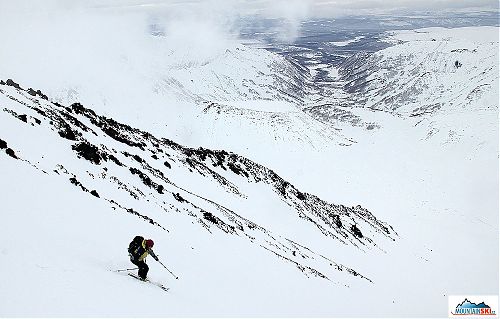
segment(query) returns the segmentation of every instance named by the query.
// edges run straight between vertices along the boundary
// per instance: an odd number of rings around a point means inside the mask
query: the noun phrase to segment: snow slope
[[[53,280],[66,286],[65,279],[54,279],[58,270],[73,272],[87,272],[106,282],[112,280],[125,281],[109,270],[128,265],[125,253],[106,238],[121,239],[126,244],[138,229],[143,229],[158,242],[169,241],[173,247],[168,255],[182,260],[187,252],[199,249],[205,257],[214,253],[210,247],[199,248],[197,242],[207,234],[221,239],[207,240],[222,254],[217,267],[234,267],[225,260],[236,252],[252,255],[248,250],[258,250],[274,258],[273,262],[263,264],[260,270],[270,276],[283,264],[285,269],[296,269],[308,278],[319,278],[334,286],[347,288],[353,285],[371,285],[373,280],[342,263],[349,259],[339,255],[342,264],[321,251],[315,252],[314,246],[321,248],[327,242],[353,254],[390,245],[398,236],[389,224],[379,221],[365,208],[330,204],[311,194],[301,192],[271,170],[236,154],[199,148],[195,149],[186,148],[168,139],[159,139],[148,133],[99,115],[77,103],[68,107],[48,101],[48,97],[38,90],[24,89],[12,80],[0,83],[2,111],[2,170],[11,176],[3,180],[2,189],[18,192],[21,185],[9,186],[10,182],[25,183],[25,168],[30,169],[40,181],[29,181],[29,185],[38,185],[56,196],[27,194],[5,197],[6,225],[15,226],[1,235],[6,238],[26,237],[28,249],[20,249],[24,264],[32,268],[13,270],[8,264],[4,270],[13,273],[32,272],[33,268],[47,269],[48,279],[33,280],[37,285],[52,286],[43,280]],[[27,314],[62,315],[79,313],[70,302],[65,305],[71,308],[54,309],[47,300],[38,296],[45,309],[34,307]],[[198,260],[194,269],[181,262],[176,267],[194,280],[208,276],[197,272],[210,264],[210,259],[202,261]],[[21,197],[30,198],[34,197],[49,198],[38,208],[15,205]],[[53,256],[52,249],[79,255],[76,259],[64,255],[64,262]],[[1,299],[7,305],[14,305],[22,301],[18,293]],[[135,218],[135,222],[128,226],[116,222],[117,215]],[[151,307],[151,314],[176,314],[175,310]],[[204,314],[202,307],[192,312],[185,307],[178,311],[183,315]],[[10,281],[4,286],[7,291],[16,290],[17,281]],[[283,309],[279,306],[257,310],[265,313]],[[60,197],[65,199],[52,208],[44,207]],[[220,308],[206,309],[208,314],[222,314]],[[15,254],[16,249],[6,245],[5,255]],[[86,258],[100,260],[97,265],[88,265]],[[251,260],[261,262],[261,253],[257,252]],[[67,199],[76,196],[75,189],[87,198]],[[103,204],[80,205],[92,199]],[[4,307],[7,315],[15,313],[15,308]],[[83,289],[87,290],[90,283],[85,275]],[[76,227],[82,232],[66,235]],[[92,236],[92,240],[82,244],[86,236]],[[181,289],[196,289],[188,284]],[[89,267],[76,266],[80,261]],[[113,252],[102,261],[108,250]],[[232,242],[223,236],[235,237]],[[216,284],[203,283],[207,288]],[[97,244],[102,251],[92,249]],[[35,250],[47,253],[39,256]],[[33,291],[32,298],[41,292]],[[50,234],[41,240],[32,240]]]
[[[270,53],[227,42],[203,56],[185,54],[200,47],[174,50],[159,37],[146,37],[116,16],[112,21],[123,33],[103,29],[100,17],[88,31],[85,20],[72,20],[70,16],[55,21],[43,41],[36,23],[17,26],[15,34],[1,27],[4,46],[0,58],[0,78],[17,81],[0,84],[0,138],[6,145],[0,151],[2,210],[1,255],[13,263],[1,263],[0,270],[5,274],[0,290],[0,314],[4,316],[394,316],[445,316],[448,294],[498,294],[498,40],[491,37],[499,28],[429,29],[395,34],[396,45],[371,56],[354,57],[340,69],[338,82],[322,102],[302,112],[295,107],[304,98],[300,83],[306,83],[307,72]],[[175,281],[160,265],[150,260],[151,278],[172,287],[168,293],[109,270],[130,266],[124,248],[137,233],[155,239],[157,254],[180,279]],[[65,28],[73,21],[79,36],[70,38]],[[454,60],[460,60],[463,66],[455,68]],[[462,34],[485,34],[484,38]]]
[[[292,169],[280,173],[295,183],[325,198],[335,201],[340,198],[373,208],[396,228],[402,239],[398,246],[414,256],[406,260],[402,258],[391,261],[391,269],[397,269],[398,274],[390,273],[400,281],[396,285],[386,284],[386,291],[399,291],[399,296],[394,300],[400,315],[425,316],[431,314],[441,317],[447,316],[438,309],[446,304],[447,295],[472,293],[498,295],[498,175],[498,95],[498,28],[481,27],[473,28],[443,29],[439,28],[399,32],[394,37],[405,41],[371,55],[353,57],[339,73],[344,74],[331,89],[333,98],[325,98],[325,103],[306,109],[315,119],[342,129],[342,133],[357,142],[339,152],[335,147],[316,156],[308,157],[308,170]],[[427,306],[416,309],[407,296],[415,297]],[[458,69],[453,64],[457,59],[463,64]],[[438,102],[440,106],[433,109],[427,106]],[[297,156],[296,163],[306,160]],[[406,302],[407,311],[402,305],[404,298]],[[393,256],[402,253],[393,251]]]
[[[364,73],[366,66],[349,67],[356,74],[346,75],[349,89],[367,91],[363,93],[366,100],[365,107],[380,110],[389,110],[411,116],[419,116],[440,110],[461,109],[476,106],[472,102],[481,98],[487,98],[489,103],[494,105],[496,101],[494,94],[498,86],[498,64],[494,63],[498,58],[498,27],[486,27],[484,28],[462,28],[458,30],[437,29],[423,29],[412,31],[400,31],[394,34],[393,40],[405,42],[387,49],[369,58],[376,60],[365,63],[374,65],[376,69],[370,69],[369,74]]]
[[[9,62],[0,64],[0,73],[22,85],[35,87],[62,104],[68,105],[77,102],[93,106],[97,111],[132,124],[141,125],[154,123],[162,130],[169,125],[169,135],[177,133],[175,121],[164,118],[158,118],[158,114],[178,117],[185,127],[193,118],[182,119],[190,113],[198,114],[202,101],[220,102],[253,100],[276,101],[285,101],[292,105],[301,104],[307,90],[309,75],[282,57],[262,49],[251,48],[243,45],[215,26],[199,21],[171,21],[172,25],[163,26],[161,32],[151,32],[152,25],[147,14],[125,11],[102,10],[87,8],[82,11],[74,10],[37,15],[31,12],[14,14],[6,10],[0,20],[2,43],[4,49],[0,51],[0,59]]]

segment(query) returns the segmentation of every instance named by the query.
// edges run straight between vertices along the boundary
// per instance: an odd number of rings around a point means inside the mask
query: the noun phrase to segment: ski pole
[[[174,279],[179,279],[179,277],[177,276],[168,269],[159,259],[156,260],[168,271],[176,278]]]
[[[134,270],[138,269],[139,268],[130,268],[126,269],[120,269],[114,271],[119,272]]]

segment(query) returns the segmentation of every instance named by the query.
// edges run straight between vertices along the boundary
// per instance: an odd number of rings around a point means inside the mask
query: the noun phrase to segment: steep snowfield
[[[440,309],[446,304],[448,295],[465,293],[498,294],[498,87],[498,28],[480,27],[476,28],[442,29],[438,28],[399,32],[393,35],[397,40],[394,46],[363,59],[353,58],[359,65],[346,64],[344,71],[356,74],[362,84],[355,88],[343,77],[330,89],[331,95],[323,100],[328,103],[305,109],[313,118],[333,127],[350,140],[349,147],[327,144],[315,149],[287,140],[287,148],[261,146],[248,149],[246,143],[238,144],[220,134],[209,142],[216,147],[231,145],[231,149],[271,166],[276,166],[280,175],[309,191],[333,202],[340,200],[373,208],[375,214],[393,225],[401,237],[397,247],[389,252],[391,261],[360,263],[376,273],[382,292],[382,301],[370,296],[371,303],[379,300],[380,314],[446,316]],[[233,122],[229,114],[224,122],[219,114],[220,127]],[[428,307],[414,308],[416,298]],[[400,98],[400,103],[389,104],[393,96]],[[387,104],[381,111],[371,106]],[[474,251],[474,257],[466,257],[466,251]],[[457,68],[454,64],[457,60],[462,64]],[[439,103],[434,109],[427,106]],[[363,292],[358,292],[358,297],[363,298]],[[363,83],[368,78],[373,81]]]
[[[1,270],[5,273],[0,291],[2,316],[109,316],[132,317],[165,316],[199,316],[246,315],[253,316],[309,313],[310,307],[316,303],[319,308],[323,304],[309,297],[307,293],[296,288],[304,284],[315,289],[335,291],[335,284],[313,280],[304,277],[292,267],[280,267],[273,256],[264,250],[256,250],[239,238],[230,239],[224,234],[199,231],[199,227],[185,223],[183,227],[170,229],[170,234],[144,222],[138,222],[135,216],[117,213],[102,201],[96,201],[76,188],[69,188],[56,177],[37,172],[27,165],[20,165],[3,155],[1,161],[2,175],[10,181],[20,181],[2,187],[2,259],[12,261],[3,263]],[[157,263],[150,261],[150,277],[171,287],[168,294],[157,288],[110,270],[133,266],[126,259],[126,245],[135,234],[146,234],[156,241],[156,251],[165,264],[181,278],[177,281]]]
[[[12,78],[25,88],[32,87],[62,105],[51,104],[40,95],[3,84],[0,99],[0,138],[8,144],[0,151],[2,226],[0,237],[1,272],[5,274],[0,290],[0,315],[7,316],[397,316],[445,316],[448,294],[498,294],[498,36],[498,28],[430,29],[395,33],[396,45],[368,57],[356,57],[346,63],[325,101],[302,112],[295,105],[301,101],[307,73],[273,54],[228,42],[201,56],[191,55],[199,46],[176,51],[158,37],[145,38],[118,18],[112,21],[121,33],[71,20],[81,33],[74,37],[57,23],[51,26],[46,39],[34,37],[36,24],[19,26],[15,35],[6,28],[0,30],[6,49],[1,52],[0,79]],[[151,259],[151,278],[172,287],[169,293],[109,270],[130,266],[125,249],[131,238],[139,233],[154,239],[159,257],[181,279],[177,280]],[[84,140],[97,146],[107,160],[94,165],[71,148]],[[358,225],[366,237],[358,238],[352,224]],[[82,103],[88,112],[69,105],[75,101]],[[19,160],[7,155],[6,147],[12,148]],[[381,226],[392,225],[387,237]],[[104,115],[130,127],[99,117]],[[154,183],[148,185],[141,172]],[[373,214],[379,223],[365,217]],[[99,199],[89,193],[96,189]],[[211,151],[200,147],[234,152]]]
[[[130,266],[125,253],[126,243],[137,233],[146,233],[158,243],[169,241],[168,258],[179,258],[178,264],[171,262],[180,278],[187,277],[177,292],[190,297],[175,307],[167,308],[153,295],[148,315],[197,315],[297,313],[306,305],[289,308],[289,296],[281,294],[267,306],[272,295],[284,288],[281,281],[270,284],[278,271],[285,281],[291,269],[311,280],[320,279],[335,287],[372,286],[373,280],[346,265],[350,256],[372,250],[383,251],[384,247],[392,247],[398,236],[391,226],[379,220],[364,208],[330,204],[311,194],[301,192],[271,170],[236,154],[199,148],[191,149],[101,116],[79,104],[68,107],[52,102],[41,92],[22,88],[11,80],[0,82],[0,99],[2,106],[2,131],[0,141],[5,172],[2,187],[7,192],[2,204],[6,211],[5,222],[11,228],[2,234],[2,239],[21,237],[21,245],[34,248],[19,249],[7,245],[3,252],[7,255],[19,253],[28,270],[5,265],[5,270],[17,276],[38,268],[45,270],[39,279],[29,279],[34,285],[46,287],[73,299],[80,292],[66,281],[82,287],[82,296],[91,293],[92,275],[97,286],[114,280],[121,282],[132,279],[113,273],[113,269]],[[40,300],[25,314],[70,315],[89,311],[84,308],[73,308],[76,301],[68,301],[63,308],[55,306],[42,289],[31,291],[28,297]],[[119,292],[113,304],[96,304],[90,313],[139,315],[128,307],[120,308],[121,303],[133,304]],[[231,301],[233,307],[210,306],[215,300],[207,301],[206,309],[197,299],[209,294],[216,300],[228,292],[217,283],[223,279],[227,288],[239,301]],[[4,297],[6,315],[18,313],[14,306],[23,301],[19,293]],[[171,282],[162,268],[151,273],[151,279]],[[116,223],[117,216],[133,217],[139,226]],[[7,291],[16,291],[20,280],[11,280],[4,286]],[[250,298],[259,305],[255,309],[239,305]],[[189,260],[186,254],[199,252],[203,260]],[[305,287],[292,298],[304,299],[309,290]],[[29,201],[28,207],[23,205],[23,198],[41,198],[43,203]],[[253,291],[241,283],[240,276],[247,276]],[[234,266],[229,260],[244,253],[251,259],[239,258]],[[252,296],[265,287],[271,295],[260,294],[259,299]],[[36,176],[33,180],[25,178],[26,167]],[[269,263],[260,257],[263,253],[275,259]],[[108,287],[113,290],[128,285],[116,283]],[[338,261],[328,254],[338,248]],[[106,205],[83,204],[93,199]],[[318,307],[318,313],[328,313],[327,308]],[[27,182],[31,186],[25,191],[19,192]],[[74,279],[74,272],[87,275]],[[45,190],[37,195],[35,185]],[[70,273],[55,279],[61,271]],[[190,310],[189,303],[200,305]],[[75,190],[88,197],[76,196]],[[243,296],[233,293],[243,289]],[[84,243],[85,235],[93,238]],[[207,276],[216,281],[204,281]],[[196,286],[204,284],[206,291]],[[124,241],[117,246],[115,240]],[[13,197],[8,192],[19,193]],[[105,289],[106,295],[114,295]],[[287,284],[295,286],[294,280]],[[349,255],[340,254],[340,249]]]
[[[437,309],[445,304],[448,295],[465,293],[498,294],[498,236],[499,232],[498,177],[498,104],[499,89],[498,80],[498,27],[443,29],[438,28],[401,32],[394,37],[405,41],[369,56],[353,58],[342,72],[348,77],[340,77],[329,103],[306,109],[314,118],[342,129],[342,133],[357,142],[341,151],[334,147],[331,151],[325,150],[315,156],[293,156],[288,161],[298,163],[307,160],[307,169],[289,164],[279,173],[295,183],[324,198],[334,201],[340,198],[372,208],[382,218],[391,222],[402,238],[397,248],[405,251],[391,251],[392,256],[400,256],[381,268],[380,276],[385,276],[388,268],[397,270],[389,275],[393,278],[384,278],[386,292],[399,291],[394,303],[400,314],[447,316]],[[415,308],[411,300],[417,300],[428,307]],[[453,65],[457,59],[463,64],[458,69]],[[435,109],[427,107],[435,103],[440,103]],[[371,262],[369,269],[379,268]]]

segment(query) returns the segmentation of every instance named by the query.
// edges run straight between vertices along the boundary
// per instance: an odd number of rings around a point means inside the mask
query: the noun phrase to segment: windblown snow
[[[5,28],[0,33],[5,45],[0,52],[0,182],[2,212],[0,310],[1,316],[117,316],[124,317],[289,316],[445,316],[448,295],[463,294],[498,294],[498,87],[498,27],[432,28],[387,33],[391,47],[374,53],[355,54],[330,72],[332,82],[314,83],[314,67],[308,69],[270,51],[243,45],[236,39],[223,41],[212,51],[192,55],[200,47],[174,45],[183,40],[168,33],[158,36],[144,35],[115,19],[114,23],[129,32],[130,40],[107,43],[111,38],[128,39],[109,30],[93,37],[94,27],[82,37],[66,39],[58,21],[49,26],[46,40],[27,36],[36,35],[35,24],[20,26],[15,37]],[[177,279],[159,264],[148,259],[150,279],[171,288],[168,292],[115,271],[132,267],[125,250],[135,234],[155,239],[155,252]],[[360,38],[333,45],[344,46]],[[97,44],[100,51],[88,51]],[[78,29],[84,22],[74,21]]]

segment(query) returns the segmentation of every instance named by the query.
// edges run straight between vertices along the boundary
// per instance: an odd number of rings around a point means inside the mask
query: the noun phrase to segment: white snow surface
[[[266,166],[304,192],[313,194],[328,202],[349,206],[361,205],[392,226],[399,235],[394,242],[376,238],[378,246],[358,249],[320,236],[318,231],[297,217],[268,188],[236,178],[231,180],[248,198],[244,200],[206,179],[175,168],[171,177],[192,191],[234,208],[240,215],[268,228],[277,238],[292,238],[313,250],[370,278],[372,282],[332,270],[331,280],[306,275],[242,236],[232,236],[216,229],[208,232],[187,215],[158,211],[158,203],[134,200],[109,185],[92,180],[104,171],[69,155],[70,141],[63,140],[53,143],[56,133],[27,124],[0,110],[0,136],[27,162],[13,159],[0,149],[0,188],[1,196],[0,269],[0,317],[62,316],[177,317],[319,317],[447,317],[447,296],[461,294],[498,295],[499,208],[498,199],[498,27],[397,31],[395,45],[376,54],[379,67],[397,58],[402,70],[399,77],[388,75],[382,66],[372,74],[373,78],[398,82],[391,87],[428,77],[423,90],[417,90],[393,112],[371,109],[387,92],[368,91],[366,106],[349,109],[365,121],[379,124],[381,128],[369,131],[343,122],[321,123],[297,108],[297,101],[276,88],[276,83],[301,77],[285,60],[263,50],[250,49],[231,40],[203,56],[188,56],[186,52],[197,52],[195,47],[174,48],[120,24],[130,41],[110,41],[116,34],[107,29],[81,29],[83,37],[71,37],[61,28],[70,22],[57,20],[45,39],[34,37],[28,42],[28,35],[37,34],[35,24],[20,26],[16,33],[0,27],[3,48],[0,52],[0,79],[12,78],[26,88],[38,89],[65,106],[77,101],[109,117],[188,146],[230,150]],[[170,287],[169,293],[111,270],[130,267],[126,251],[130,239],[139,234],[155,239],[155,253],[180,279],[176,280],[154,260],[148,260],[151,279]],[[67,182],[72,172],[81,172],[82,184],[100,187],[99,194],[107,194],[159,221],[168,232],[83,191]],[[410,117],[415,108],[433,103],[443,103],[439,111],[419,117]],[[0,108],[14,109],[21,106],[1,95]],[[135,185],[117,170],[105,173],[123,178],[126,185]],[[70,175],[65,175],[57,165],[63,162]],[[458,58],[463,65],[458,69],[451,64]],[[80,29],[86,21],[71,21]],[[316,266],[325,267],[316,260],[306,260]],[[4,91],[17,97],[13,88]],[[149,201],[160,199],[148,193]],[[117,147],[111,139],[107,148]],[[107,48],[94,52],[89,47]]]
[[[266,50],[247,47],[218,28],[203,21],[175,21],[165,26],[163,36],[154,36],[148,33],[151,25],[148,17],[134,12],[91,9],[87,8],[80,12],[69,11],[46,14],[29,13],[16,15],[5,13],[0,18],[2,45],[0,59],[9,62],[0,64],[0,73],[8,75],[22,85],[36,87],[64,105],[78,102],[109,115],[139,126],[149,125],[163,134],[180,135],[187,134],[183,130],[200,111],[200,103],[208,101],[233,102],[263,100],[268,101],[286,101],[292,104],[301,104],[301,93],[298,85],[307,75],[301,74],[283,58]],[[175,121],[169,121],[166,117],[180,117]],[[165,124],[169,125],[165,132]]]
[[[345,46],[352,43],[359,41],[359,40],[364,38],[364,36],[357,36],[359,37],[355,37],[355,38],[343,41],[333,41],[329,43],[333,45],[336,46]]]

